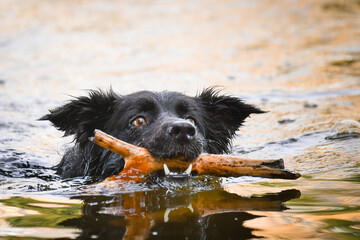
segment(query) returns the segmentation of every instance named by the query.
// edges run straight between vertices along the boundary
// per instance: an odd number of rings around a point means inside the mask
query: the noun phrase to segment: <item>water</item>
[[[360,25],[360,4],[357,0],[335,1],[192,1],[50,1],[19,1],[1,0],[0,5],[0,238],[9,239],[217,239],[359,239],[360,235],[360,140],[359,136],[360,106]],[[139,90],[175,90],[193,95],[210,85],[223,85],[223,92],[239,96],[269,112],[249,118],[234,141],[232,153],[254,159],[283,158],[287,169],[301,173],[303,177],[295,181],[246,177],[232,178],[194,177],[182,182],[158,179],[143,183],[105,182],[90,184],[91,180],[81,178],[61,180],[53,169],[71,143],[72,137],[64,137],[48,123],[35,120],[72,97],[85,94],[87,89],[112,87],[117,93],[126,94]]]

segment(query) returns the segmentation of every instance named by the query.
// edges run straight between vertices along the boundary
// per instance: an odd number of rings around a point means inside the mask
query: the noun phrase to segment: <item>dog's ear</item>
[[[207,150],[208,152],[217,154],[221,153],[228,152],[231,144],[231,139],[247,117],[251,114],[256,113],[263,113],[265,112],[256,107],[245,103],[243,101],[236,97],[224,95],[220,95],[218,90],[211,88],[206,88],[203,92],[196,96],[196,99],[201,102],[204,110],[203,116],[205,121],[205,137],[208,143]]]
[[[89,137],[91,137],[96,128],[102,129],[106,121],[114,111],[116,100],[120,97],[111,90],[104,92],[100,90],[91,90],[88,96],[77,97],[64,105],[51,110],[50,113],[40,118],[39,120],[50,120],[58,130],[64,131],[64,136],[66,136],[74,134],[76,140],[80,145],[87,142]]]

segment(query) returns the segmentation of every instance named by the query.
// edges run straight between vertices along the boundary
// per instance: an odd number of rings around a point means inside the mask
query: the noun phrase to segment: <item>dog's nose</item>
[[[169,134],[173,137],[177,139],[190,139],[195,135],[196,131],[194,125],[187,121],[176,121],[169,126]]]

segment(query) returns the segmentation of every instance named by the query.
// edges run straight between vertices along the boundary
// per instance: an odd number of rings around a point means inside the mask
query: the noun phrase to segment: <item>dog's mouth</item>
[[[170,148],[167,152],[162,152],[158,153],[158,152],[153,153],[151,148],[147,150],[158,159],[158,161],[163,161],[163,166],[162,170],[156,172],[157,175],[163,176],[167,179],[173,181],[185,181],[191,178],[191,173],[193,169],[193,165],[192,162],[197,159],[202,151],[202,144],[201,147],[192,145],[186,145],[174,149],[174,147]],[[182,168],[174,167],[173,161],[182,162]]]
[[[194,166],[190,163],[187,169],[183,172],[174,172],[170,171],[167,165],[165,164],[163,164],[163,168],[166,179],[167,178],[175,180],[182,180],[187,179],[191,176],[192,166]]]

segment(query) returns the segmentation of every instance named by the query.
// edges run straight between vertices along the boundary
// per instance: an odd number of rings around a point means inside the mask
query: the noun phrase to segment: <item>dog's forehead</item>
[[[149,108],[158,106],[163,108],[170,109],[181,108],[186,109],[192,109],[196,105],[193,97],[186,96],[186,95],[178,92],[166,91],[161,92],[141,91],[124,96],[121,103],[128,106],[144,108]]]

